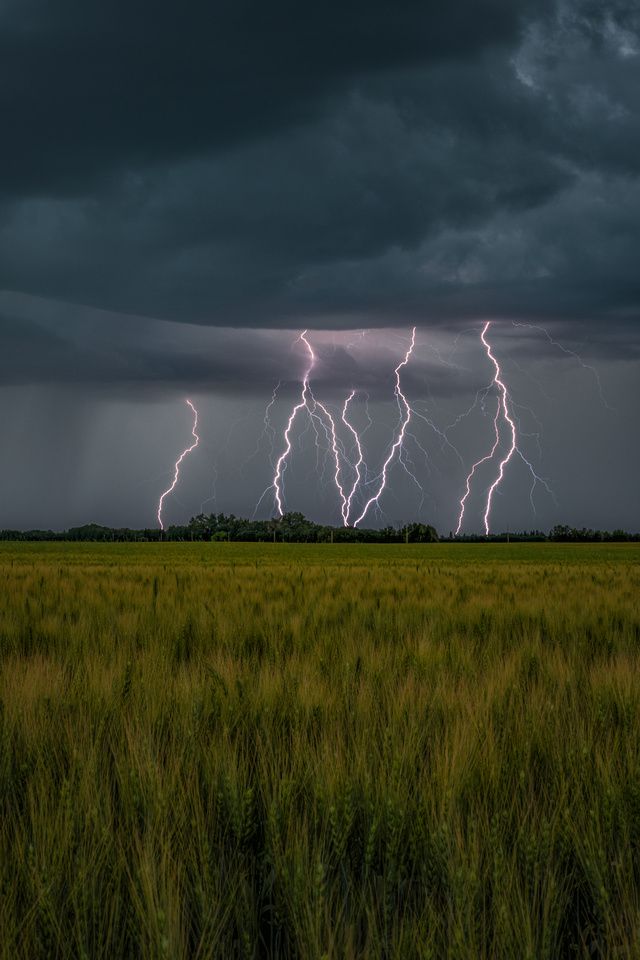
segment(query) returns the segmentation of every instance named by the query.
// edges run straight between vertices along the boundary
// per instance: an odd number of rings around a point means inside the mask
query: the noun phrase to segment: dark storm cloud
[[[21,1],[4,5],[0,14],[0,104],[6,148],[0,152],[0,287],[124,314],[87,326],[82,345],[63,332],[65,308],[42,331],[35,318],[5,316],[7,377],[36,378],[50,356],[71,380],[92,369],[97,380],[207,380],[212,365],[220,382],[254,375],[237,354],[227,358],[222,337],[215,364],[179,338],[164,352],[156,347],[163,328],[142,317],[221,326],[342,328],[467,322],[485,317],[551,322],[576,341],[583,335],[564,328],[606,326],[610,354],[636,335],[640,296],[636,257],[640,236],[639,17],[632,2],[525,2],[293,4],[221,3],[159,4]],[[25,344],[45,344],[42,363]]]
[[[367,0],[302,4],[293,0],[278,0],[274,3],[196,0],[181,6],[162,0],[150,4],[139,0],[116,0],[108,4],[75,0],[63,0],[54,6],[44,0],[24,0],[6,5],[0,19],[0,109],[5,119],[4,135],[13,148],[4,152],[0,164],[1,189],[18,193],[78,193],[98,179],[109,179],[116,171],[191,155],[308,121],[360,75],[453,57],[470,58],[488,46],[514,44],[527,14],[548,6],[532,0],[490,0],[438,5],[412,0],[393,5]]]

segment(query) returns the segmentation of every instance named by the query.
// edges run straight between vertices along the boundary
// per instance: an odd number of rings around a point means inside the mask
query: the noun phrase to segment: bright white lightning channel
[[[163,507],[165,498],[171,494],[177,485],[180,473],[180,467],[184,459],[198,446],[200,438],[197,433],[198,417],[198,413],[194,405],[190,399],[186,399],[186,403],[190,408],[194,417],[192,429],[192,435],[195,441],[181,453],[174,466],[174,475],[173,480],[169,488],[163,492],[159,500],[157,511],[157,518],[161,531],[165,530],[162,516]]]
[[[396,381],[394,391],[395,396],[401,411],[401,420],[397,438],[393,444],[383,465],[380,477],[380,481],[377,492],[367,501],[360,515],[353,521],[354,528],[364,519],[371,506],[375,503],[379,506],[379,500],[386,487],[388,470],[396,455],[400,455],[407,428],[411,419],[412,410],[401,388],[400,372],[402,368],[408,364],[415,345],[416,328],[413,327],[410,345],[403,358],[394,370]]]
[[[487,490],[483,519],[485,535],[489,535],[493,496],[503,481],[505,469],[515,454],[518,454],[529,470],[533,480],[533,484],[530,493],[530,499],[533,506],[533,492],[537,483],[542,484],[551,496],[553,493],[545,480],[537,475],[529,460],[524,456],[518,445],[518,438],[516,424],[510,409],[510,395],[502,376],[501,368],[486,337],[492,322],[488,320],[484,325],[480,335],[486,353],[494,368],[494,375],[492,383],[498,390],[498,402],[493,422],[494,437],[490,451],[473,464],[466,479],[465,492],[460,500],[460,507],[455,535],[459,535],[464,519],[466,503],[471,492],[472,482],[478,468],[483,464],[493,460],[500,443],[500,419],[507,425],[509,440],[508,450],[499,462],[497,475]]]

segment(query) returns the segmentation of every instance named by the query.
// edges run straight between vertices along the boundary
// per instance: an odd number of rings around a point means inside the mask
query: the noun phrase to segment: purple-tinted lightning
[[[274,490],[275,501],[279,515],[283,516],[284,512],[282,498],[282,476],[292,447],[290,435],[294,422],[299,411],[307,407],[308,401],[309,377],[315,363],[315,356],[306,338],[306,329],[299,337],[307,346],[310,358],[303,377],[300,401],[292,408],[283,436],[285,444],[285,449],[276,462],[275,471],[272,486]]]
[[[360,515],[353,521],[354,528],[363,520],[371,506],[375,503],[379,506],[379,500],[386,487],[388,470],[397,452],[400,458],[403,443],[408,425],[411,419],[412,410],[401,388],[400,370],[407,365],[414,349],[415,343],[416,327],[412,331],[411,342],[403,358],[394,370],[396,380],[394,392],[401,414],[401,418],[397,437],[391,448],[382,468],[379,478],[380,482],[376,493],[366,503]]]
[[[464,494],[460,501],[460,510],[455,535],[458,536],[461,529],[464,517],[466,502],[471,492],[471,483],[477,469],[484,463],[490,461],[493,457],[499,444],[500,438],[498,423],[500,411],[500,403],[498,403],[493,423],[494,427],[494,441],[490,452],[473,464],[469,473],[466,479],[466,489]]]
[[[165,498],[172,493],[176,486],[179,478],[180,470],[180,466],[184,459],[198,446],[200,438],[197,433],[198,415],[196,408],[190,399],[186,399],[186,404],[190,407],[194,417],[192,429],[192,435],[195,441],[181,453],[174,466],[174,475],[173,480],[169,488],[163,492],[159,500],[157,511],[157,519],[161,530],[165,530],[162,518],[162,511]]]
[[[481,339],[486,349],[487,355],[495,367],[494,383],[499,388],[499,408],[502,412],[504,419],[508,425],[510,434],[510,444],[507,453],[499,463],[498,475],[489,488],[487,496],[485,511],[483,518],[486,536],[488,535],[492,500],[495,491],[503,479],[505,467],[511,459],[517,448],[517,437],[516,426],[509,409],[507,388],[501,377],[501,370],[498,362],[492,352],[491,346],[485,337],[491,323],[487,321],[481,334]]]
[[[329,482],[338,497],[342,522],[346,526],[359,526],[373,507],[380,513],[383,494],[390,488],[391,469],[397,462],[421,493],[421,505],[428,494],[421,482],[419,471],[411,456],[412,444],[424,458],[425,465],[431,473],[431,458],[416,434],[416,427],[423,423],[439,438],[441,451],[448,449],[463,463],[459,450],[452,444],[448,434],[479,406],[484,411],[490,394],[495,394],[496,401],[490,449],[471,466],[459,504],[456,536],[461,532],[469,499],[481,467],[495,461],[497,470],[486,492],[483,514],[485,533],[489,533],[494,496],[500,488],[510,461],[517,455],[527,467],[532,479],[529,497],[534,513],[536,509],[534,494],[538,483],[553,497],[553,492],[545,480],[539,476],[518,443],[525,438],[536,440],[540,454],[540,433],[525,433],[520,428],[517,411],[521,407],[540,424],[532,410],[519,404],[512,398],[501,366],[489,340],[490,320],[481,327],[480,340],[485,353],[493,368],[493,376],[486,386],[477,391],[473,404],[447,427],[440,428],[431,417],[430,406],[413,405],[403,390],[403,370],[414,358],[416,351],[416,327],[412,328],[409,345],[394,369],[395,381],[393,395],[398,411],[398,421],[385,459],[378,473],[370,474],[365,457],[364,434],[374,425],[368,409],[366,392],[353,386],[336,414],[313,393],[312,381],[318,360],[306,329],[301,333],[295,342],[305,344],[306,362],[297,399],[291,407],[282,432],[280,454],[275,458],[276,432],[271,421],[271,412],[279,397],[280,383],[275,389],[264,413],[264,428],[253,456],[259,452],[262,439],[267,434],[271,447],[272,481],[259,498],[254,511],[255,516],[264,498],[272,493],[277,514],[282,517],[285,512],[284,477],[295,449],[302,449],[305,436],[310,432],[314,438],[316,450],[315,471],[321,483]],[[357,429],[351,414],[351,405],[358,394],[362,394],[367,424],[362,430]],[[462,371],[450,358],[446,362],[435,346],[432,351],[437,360],[446,366]],[[300,414],[304,415],[305,423],[302,430],[297,429]]]
[[[324,404],[316,400],[311,390],[309,381],[316,362],[316,356],[304,330],[298,339],[305,344],[309,356],[309,360],[303,376],[300,400],[292,407],[283,435],[284,449],[276,463],[272,485],[279,516],[284,516],[282,481],[288,458],[292,448],[291,430],[299,412],[304,409],[308,412],[311,424],[316,434],[316,442],[318,446],[317,420],[324,430],[333,453],[335,468],[334,479],[341,498],[343,511],[346,498],[340,479],[340,451],[335,422],[331,414]],[[325,420],[318,416],[318,408],[324,413]]]
[[[358,453],[358,459],[354,465],[355,477],[351,488],[342,505],[342,514],[344,526],[348,526],[352,500],[361,479],[361,468],[364,462],[364,457],[361,438],[360,435],[347,418],[347,413],[348,407],[356,392],[353,388],[344,403],[341,417],[342,421],[351,433]]]
[[[445,427],[437,424],[438,405],[427,386],[427,397],[421,400],[406,395],[406,366],[419,364],[416,327],[412,327],[408,345],[405,336],[394,374],[393,400],[398,411],[381,467],[370,470],[368,431],[376,425],[368,407],[369,396],[351,373],[352,388],[327,404],[316,397],[312,386],[319,361],[307,329],[293,343],[304,345],[303,372],[282,428],[275,428],[282,399],[282,383],[290,383],[292,378],[278,382],[263,413],[262,431],[246,464],[267,448],[272,480],[256,503],[254,518],[264,498],[272,498],[277,516],[285,516],[285,472],[305,447],[305,437],[310,436],[316,447],[315,465],[307,464],[317,483],[328,486],[337,501],[343,526],[359,527],[373,508],[376,518],[383,517],[382,497],[391,492],[401,468],[420,492],[419,516],[426,496],[433,497],[422,475],[429,477],[439,468],[423,438],[425,426],[437,436],[440,455],[450,451],[462,464],[466,462],[448,436],[476,410],[493,423],[485,451],[468,469],[464,488],[456,506],[456,537],[463,531],[471,497],[479,493],[478,484],[483,484],[481,516],[485,534],[489,536],[495,502],[513,460],[520,459],[531,476],[529,499],[535,514],[538,484],[556,500],[546,480],[540,477],[523,451],[534,442],[539,446],[535,464],[542,462],[543,427],[534,410],[518,402],[520,398],[511,394],[510,362],[523,374],[527,373],[509,355],[502,357],[493,335],[499,326],[488,320],[474,330],[493,374],[475,394],[474,402]],[[163,512],[165,501],[178,485],[183,461],[201,442],[198,432],[198,412],[190,399],[185,400],[193,415],[192,442],[176,459],[172,484],[162,493],[157,508],[158,525],[164,531]],[[562,346],[542,326],[514,321],[513,325],[544,334],[549,343],[571,357],[594,376],[602,397],[599,373],[572,350]],[[442,366],[467,375],[470,369],[454,362],[456,347],[465,330],[457,334],[452,352],[445,357],[436,343],[430,346],[430,352]],[[200,511],[215,498],[216,466],[212,494],[202,502]],[[346,342],[347,350],[364,339],[363,331],[356,340]],[[230,423],[227,443],[237,425],[238,421]],[[529,427],[529,419],[520,423],[524,411],[535,426]],[[360,426],[359,401],[365,425]],[[355,357],[349,369],[357,369]]]
[[[511,398],[503,377],[500,365],[493,352],[487,336],[492,321],[487,321],[483,326],[480,337],[486,353],[494,368],[493,386],[497,388],[498,402],[493,422],[494,437],[492,447],[486,455],[474,462],[466,479],[465,492],[459,503],[460,507],[455,535],[459,534],[463,523],[466,503],[471,491],[472,481],[477,469],[484,463],[492,461],[500,444],[500,418],[507,426],[509,438],[507,451],[499,462],[497,475],[487,490],[483,519],[485,535],[489,535],[492,503],[494,494],[502,482],[506,467],[516,452],[529,470],[533,479],[533,484],[530,494],[530,499],[533,507],[533,492],[537,483],[541,483],[549,493],[553,495],[546,481],[537,475],[532,465],[519,448],[516,422],[510,407]]]
[[[332,416],[324,404],[317,400],[313,396],[313,402],[325,415],[329,423],[330,439],[330,443],[335,465],[334,481],[340,497],[341,503],[341,511],[344,525],[348,526],[348,520],[344,513],[347,509],[347,497],[341,482],[340,476],[341,472],[340,459],[340,453],[337,436],[335,422]]]
[[[290,434],[295,420],[299,411],[303,409],[309,410],[309,377],[315,365],[316,358],[312,348],[306,337],[307,332],[305,329],[299,338],[306,345],[309,355],[309,363],[303,376],[300,400],[292,409],[283,436],[285,444],[285,449],[276,462],[275,471],[272,485],[274,490],[275,500],[279,515],[283,516],[284,512],[282,498],[282,479],[283,473],[286,468],[287,459],[292,449]]]

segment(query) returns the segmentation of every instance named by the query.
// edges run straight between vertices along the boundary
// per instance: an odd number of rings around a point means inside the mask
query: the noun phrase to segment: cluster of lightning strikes
[[[358,392],[353,388],[343,403],[340,419],[351,436],[357,456],[354,463],[350,460],[338,435],[335,418],[326,405],[316,398],[309,382],[317,360],[306,330],[298,337],[306,349],[308,359],[302,382],[299,400],[292,406],[282,437],[283,449],[275,464],[272,482],[259,500],[258,506],[269,490],[273,490],[276,509],[280,516],[284,516],[284,477],[293,448],[292,433],[298,415],[306,414],[309,424],[315,433],[316,445],[319,451],[320,429],[324,433],[333,461],[333,480],[339,497],[342,521],[345,527],[359,525],[374,505],[379,508],[381,497],[387,485],[389,468],[396,457],[417,485],[422,489],[417,479],[402,456],[405,437],[413,411],[401,389],[400,371],[409,361],[414,349],[416,331],[413,327],[410,344],[403,358],[395,369],[395,387],[394,391],[400,414],[400,420],[397,435],[378,475],[371,480],[367,479],[362,437],[349,418],[349,407]],[[358,516],[354,504],[354,498],[361,486],[374,484],[374,492],[366,501]],[[345,467],[353,474],[349,484],[345,479]],[[275,401],[273,396],[265,414],[265,425],[268,419],[268,412]]]
[[[164,525],[162,517],[163,508],[165,499],[173,492],[178,482],[180,473],[180,467],[184,459],[198,446],[200,439],[197,432],[198,420],[198,413],[194,405],[190,399],[186,399],[186,403],[191,409],[193,416],[192,434],[193,438],[193,443],[182,451],[174,465],[174,474],[172,483],[161,495],[158,503],[157,514],[157,519],[161,530],[164,530]]]
[[[445,429],[438,428],[428,415],[412,406],[403,389],[402,372],[411,362],[416,344],[416,327],[412,329],[408,345],[394,370],[394,397],[398,411],[398,420],[380,470],[370,475],[365,458],[364,435],[372,425],[366,392],[352,388],[335,414],[315,396],[311,383],[317,360],[307,329],[294,342],[303,344],[306,360],[299,395],[291,407],[279,440],[270,413],[278,400],[282,381],[276,386],[264,414],[264,428],[250,460],[258,454],[263,439],[267,437],[271,448],[270,461],[273,472],[272,480],[256,504],[254,517],[265,496],[272,494],[274,506],[280,517],[285,513],[285,477],[294,449],[294,436],[300,444],[309,429],[315,438],[317,470],[324,450],[323,480],[329,463],[333,482],[338,498],[343,526],[358,527],[372,510],[381,516],[381,501],[390,484],[393,465],[401,466],[424,498],[425,492],[416,475],[416,469],[408,449],[410,440],[428,464],[428,454],[412,431],[412,419],[424,421],[463,464],[463,458],[449,440],[448,432],[470,415],[480,402],[482,409],[495,399],[490,443],[486,452],[473,463],[468,471],[457,509],[456,537],[462,532],[469,499],[482,478],[486,485],[482,490],[482,518],[485,535],[490,534],[492,508],[511,461],[519,457],[531,476],[530,501],[535,513],[533,494],[538,483],[553,497],[553,492],[521,450],[521,437],[534,437],[539,443],[539,434],[526,434],[520,430],[516,411],[520,406],[512,398],[501,366],[490,340],[491,320],[482,325],[479,340],[493,372],[492,380],[478,393],[472,406]],[[182,462],[199,444],[197,411],[191,400],[186,399],[193,415],[192,442],[179,456],[174,465],[173,481],[160,497],[157,512],[158,525],[164,530],[162,515],[164,502],[177,486]],[[356,398],[362,398],[368,423],[364,429],[358,430],[350,416],[351,406]],[[596,371],[582,362],[581,358],[552,339],[545,329],[531,325],[532,329],[541,330],[552,344],[574,357],[597,377]],[[307,421],[302,433],[296,428],[299,420]],[[447,366],[453,366],[434,350],[434,355]],[[340,432],[349,439],[346,446]],[[537,420],[533,412],[524,408]]]
[[[424,491],[411,466],[406,442],[410,437],[427,460],[427,454],[409,428],[413,417],[423,420],[463,462],[458,450],[451,444],[446,431],[440,430],[430,418],[413,407],[402,388],[402,370],[410,363],[416,343],[416,330],[414,326],[406,351],[395,368],[394,396],[399,412],[398,425],[379,473],[370,480],[365,461],[362,436],[348,417],[349,407],[358,392],[353,388],[344,401],[340,417],[341,422],[350,433],[357,456],[354,462],[350,460],[337,434],[336,420],[327,407],[316,398],[311,387],[311,379],[317,359],[306,330],[298,337],[305,347],[308,359],[301,383],[300,396],[292,407],[282,434],[282,448],[274,467],[273,481],[262,495],[255,510],[269,491],[273,491],[275,506],[279,515],[284,516],[284,477],[293,449],[292,434],[298,417],[305,415],[316,436],[316,445],[319,449],[320,430],[324,433],[333,462],[333,480],[339,498],[343,525],[358,527],[373,508],[380,513],[382,498],[388,488],[391,469],[396,462],[402,467],[424,496]],[[518,429],[509,392],[487,336],[491,323],[487,321],[481,330],[480,339],[487,356],[494,368],[494,378],[484,392],[483,401],[491,389],[495,389],[497,406],[493,422],[493,441],[489,452],[473,464],[466,479],[465,491],[460,500],[456,536],[461,532],[467,503],[478,470],[485,463],[494,462],[497,466],[495,477],[485,492],[483,519],[485,534],[489,533],[493,498],[503,481],[508,464],[516,454],[523,461],[532,477],[530,499],[533,507],[533,492],[538,482],[553,496],[546,480],[539,476],[518,445]],[[269,414],[276,397],[275,391],[265,413],[265,430],[274,436]],[[503,455],[498,454],[506,428],[508,447]],[[456,419],[456,424],[476,407],[477,401],[470,410]],[[357,493],[361,493],[359,509],[354,505]],[[343,478],[348,470],[351,474],[350,484]]]

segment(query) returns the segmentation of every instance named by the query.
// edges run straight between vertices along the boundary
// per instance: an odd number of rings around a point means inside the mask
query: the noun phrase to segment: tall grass
[[[484,958],[639,957],[640,928],[640,548],[633,546],[337,547],[167,545],[0,547],[0,958],[49,958]]]

